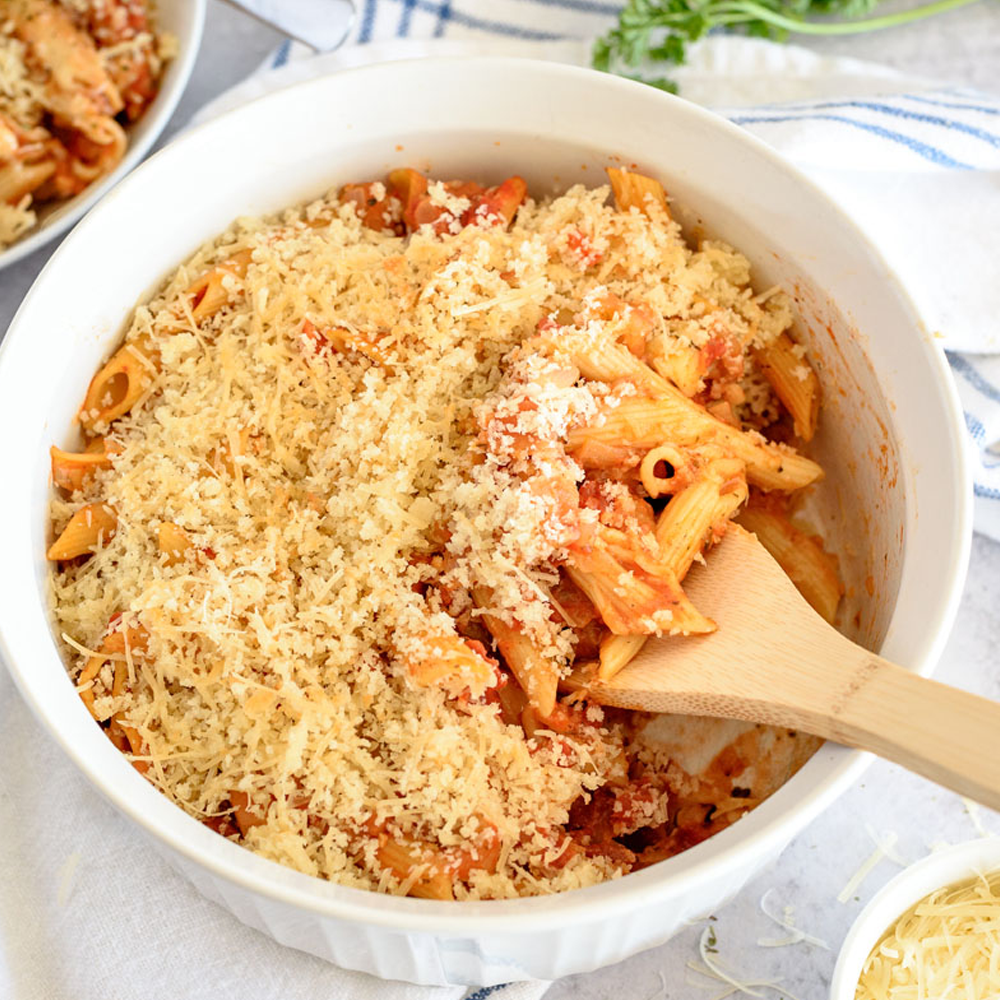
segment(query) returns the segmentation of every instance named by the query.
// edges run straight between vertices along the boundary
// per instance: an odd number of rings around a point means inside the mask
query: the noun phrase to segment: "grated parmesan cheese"
[[[52,501],[56,532],[83,503],[101,502],[117,515],[117,530],[87,559],[64,563],[52,583],[56,617],[76,679],[108,636],[111,621],[144,630],[146,646],[125,648],[128,683],[119,686],[111,663],[89,681],[97,717],[131,728],[142,741],[130,754],[153,783],[189,813],[236,838],[227,817],[242,812],[244,846],[281,864],[346,885],[403,895],[435,872],[430,850],[414,847],[405,876],[384,860],[384,841],[480,855],[491,831],[500,844],[495,870],[474,866],[454,885],[457,898],[498,898],[566,890],[619,876],[629,869],[629,850],[566,849],[574,810],[607,793],[614,821],[624,831],[667,824],[667,777],[653,772],[629,785],[629,724],[590,705],[573,732],[526,734],[482,693],[489,685],[466,671],[455,686],[416,683],[414,671],[432,645],[475,635],[483,613],[520,629],[563,675],[574,661],[578,638],[554,595],[566,550],[597,513],[578,508],[583,470],[566,451],[566,433],[596,417],[599,402],[636,394],[633,384],[591,384],[562,356],[542,357],[530,344],[546,317],[583,314],[582,335],[596,342],[616,337],[623,317],[590,315],[608,295],[645,302],[672,335],[682,336],[700,294],[713,294],[733,327],[764,331],[776,292],[761,307],[736,283],[749,281],[747,261],[719,243],[692,251],[676,227],[607,206],[608,190],[577,187],[550,201],[523,203],[512,226],[471,226],[440,236],[424,226],[406,238],[364,227],[353,205],[332,195],[266,220],[243,219],[181,267],[131,319],[125,339],[143,358],[155,351],[159,368],[130,412],[96,429],[117,446],[109,468],[98,469],[71,498]],[[187,289],[218,266],[224,305],[196,323]],[[586,231],[603,252],[598,262],[582,270],[568,231]],[[190,547],[176,559],[157,543],[164,524],[179,532]],[[607,497],[629,500],[629,490],[609,480]],[[671,611],[656,612],[650,627],[669,629]],[[250,262],[241,276],[225,265],[240,254]],[[458,211],[446,190],[433,186],[434,197]],[[490,595],[488,607],[474,606],[480,588]]]
[[[909,1000],[914,997],[941,1000],[991,1000],[1000,995],[1000,871],[994,871],[931,893],[905,913],[885,933],[868,956],[856,990],[857,1000]]]

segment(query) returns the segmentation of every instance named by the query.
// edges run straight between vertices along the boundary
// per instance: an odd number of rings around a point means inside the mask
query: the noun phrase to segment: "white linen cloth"
[[[821,58],[805,50],[743,39],[711,38],[693,48],[691,64],[675,73],[686,97],[719,109],[779,149],[821,184],[854,215],[898,270],[933,330],[940,331],[958,379],[977,462],[977,528],[1000,538],[1000,458],[986,448],[1000,438],[1000,359],[983,356],[1000,350],[1000,281],[986,245],[1000,230],[1000,103],[981,94],[955,90],[851,60]],[[0,673],[0,995],[13,1000],[157,1000],[161,996],[198,1000],[238,996],[247,1000],[459,1000],[536,1000],[548,984],[532,983],[470,991],[381,982],[280,946],[202,898],[83,780],[27,712],[5,673]],[[554,40],[556,36],[593,37],[609,24],[617,5],[581,0],[365,0],[351,40],[358,43],[329,56],[297,59],[298,48],[283,47],[270,66],[203,112],[203,117],[300,78],[377,60],[456,52],[506,52],[586,64],[590,43]]]

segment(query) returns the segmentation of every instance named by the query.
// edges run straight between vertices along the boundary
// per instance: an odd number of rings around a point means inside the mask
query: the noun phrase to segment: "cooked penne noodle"
[[[839,578],[836,557],[826,552],[819,538],[797,529],[784,514],[752,505],[744,510],[735,520],[754,534],[796,586],[807,601],[825,620],[833,624],[844,587]]]
[[[729,458],[719,458],[711,461],[701,468],[689,486],[674,496],[658,517],[656,525],[656,537],[661,549],[661,557],[678,579],[683,580],[693,562],[715,531],[724,531],[727,522],[747,499],[748,492],[742,460]]]
[[[610,553],[596,547],[586,555],[574,552],[566,568],[574,583],[587,594],[610,631],[618,635],[656,634],[706,634],[715,630],[715,624],[699,612],[684,594],[679,584],[666,567],[662,567],[655,576],[638,568],[629,570]]]
[[[252,259],[252,250],[240,250],[231,257],[196,280],[186,291],[190,299],[193,320],[199,324],[216,313],[229,302],[231,294],[225,278],[244,278]]]
[[[796,435],[806,442],[812,440],[815,432],[820,403],[819,383],[815,372],[799,347],[783,332],[767,346],[754,349],[754,357],[777,396],[792,417]]]
[[[188,552],[192,550],[193,544],[185,531],[172,522],[165,522],[160,525],[157,534],[159,552],[165,555],[164,565],[172,566],[184,561]]]
[[[658,206],[669,220],[670,217],[665,190],[658,181],[647,176],[622,169],[608,167],[607,172],[618,209],[622,211],[627,211],[634,207],[648,215],[652,215],[650,204]]]
[[[119,450],[116,445],[102,438],[98,438],[91,442],[83,453],[67,452],[52,446],[50,450],[52,480],[55,485],[70,492],[80,490],[93,472],[99,469],[108,469],[112,467],[111,458]]]
[[[112,717],[108,729],[108,736],[122,752],[131,755],[144,755],[147,751],[145,743],[137,729],[125,721],[124,711],[116,711]],[[112,694],[113,698],[119,698],[127,692],[128,664],[125,660],[119,660],[115,664]],[[131,760],[132,765],[141,773],[145,773],[150,765],[148,761],[140,760]]]
[[[691,477],[691,460],[673,445],[662,444],[649,450],[644,457],[640,465],[640,478],[644,488],[651,498],[655,499],[665,495],[676,493],[685,488]]]
[[[612,633],[602,639],[599,650],[599,665],[597,673],[597,680],[604,682],[610,679],[622,670],[641,650],[647,639],[646,635],[620,635]]]
[[[101,426],[105,426],[129,411],[153,385],[155,369],[154,363],[134,345],[127,344],[118,350],[92,380],[79,413],[80,424],[89,431]]]
[[[407,888],[407,895],[425,899],[454,900],[454,876],[445,870],[446,860],[440,852],[425,844],[386,839],[378,848],[377,855],[380,864],[394,874]]]
[[[642,396],[625,397],[611,407],[602,407],[600,424],[570,430],[567,439],[568,447],[575,452],[591,441],[615,445],[627,444],[644,452],[666,441],[679,445],[696,446],[715,444],[725,448],[746,463],[748,481],[764,489],[792,490],[802,488],[822,477],[822,470],[817,463],[783,446],[768,441],[755,432],[744,432],[716,418],[668,384],[665,389],[652,397]]]
[[[691,345],[672,344],[669,350],[661,349],[655,341],[649,352],[649,362],[658,374],[667,379],[689,398],[697,394],[701,387],[704,373],[699,350]]]
[[[548,660],[536,649],[531,640],[515,627],[493,614],[483,613],[482,618],[510,669],[527,696],[530,705],[543,717],[551,715],[555,705],[558,683],[558,671],[556,665]],[[475,588],[472,595],[480,608],[490,607],[491,595],[485,588]]]
[[[256,812],[252,806],[252,801],[250,795],[243,791],[236,790],[230,793],[229,799],[232,806],[233,818],[239,829],[241,836],[245,837],[253,827],[265,825],[267,810],[257,807]]]
[[[92,554],[96,547],[106,543],[114,536],[118,524],[117,513],[113,507],[102,503],[91,503],[80,508],[72,517],[60,535],[47,551],[47,559],[54,561],[70,560],[79,556]]]
[[[436,686],[443,688],[451,696],[457,698],[467,690],[473,698],[478,698],[497,683],[497,675],[493,664],[471,646],[468,641],[457,635],[432,636],[425,640],[425,658],[407,661],[407,668],[409,675],[417,685],[425,687]]]
[[[81,699],[95,718],[101,721],[95,710],[95,700],[96,696],[93,685],[102,668],[112,657],[128,659],[134,652],[145,651],[148,639],[148,633],[142,626],[113,631],[105,638],[96,654],[89,657],[76,682],[77,689]],[[117,672],[114,681],[119,685],[118,695],[121,693],[123,681],[119,681]]]

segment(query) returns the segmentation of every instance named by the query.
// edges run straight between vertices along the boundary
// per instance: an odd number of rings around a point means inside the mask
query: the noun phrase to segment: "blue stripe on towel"
[[[974,483],[974,495],[979,498],[993,500],[1000,500],[1000,489],[989,487],[979,483]]]
[[[277,69],[283,66],[288,62],[291,46],[291,39],[287,39],[281,43],[272,60],[272,69]]]
[[[521,0],[521,2],[531,3],[540,6],[557,7],[585,13],[613,16],[618,16],[621,12],[621,4],[597,2],[599,0]]]
[[[377,0],[365,0],[364,9],[362,15],[361,24],[357,40],[360,43],[366,43],[371,41],[375,22],[376,12]]]
[[[956,372],[969,384],[984,396],[994,402],[1000,403],[1000,390],[983,376],[963,357],[959,354],[951,352],[946,352],[951,368]]]
[[[450,0],[443,0],[438,11],[438,19],[433,32],[433,37],[437,38],[443,36],[447,24],[451,18],[451,11]]]
[[[846,101],[812,102],[808,104],[809,108],[822,109],[843,108],[847,107],[863,109],[896,117],[959,131],[981,140],[995,147],[1000,147],[1000,136],[968,124],[952,119],[911,111],[888,104],[865,101]]]
[[[483,1000],[500,990],[504,989],[510,984],[502,984],[481,988],[474,993],[468,995],[464,1000]]]
[[[919,95],[909,94],[900,94],[899,97],[909,100],[934,106],[957,110],[971,111],[996,116],[1000,116],[1000,108],[980,105],[965,104],[961,104],[938,100]]]
[[[560,33],[537,30],[514,24],[501,22],[473,16],[452,8],[447,0],[436,2],[432,0],[393,0],[409,4],[413,9],[439,16],[439,20],[435,30],[435,36],[439,37],[443,32],[445,22],[451,22],[471,29],[504,36],[529,40],[552,41],[566,37]],[[370,41],[375,9],[377,0],[366,0],[366,4],[361,31],[358,38],[359,42]]]
[[[415,0],[404,0],[402,12],[397,30],[397,37],[403,38],[408,37],[413,10],[415,9]]]
[[[985,429],[983,425],[977,418],[967,411],[964,411],[964,417],[968,431],[977,442],[981,442],[985,437]]]
[[[553,32],[541,31],[512,24],[475,17],[449,8],[447,15],[448,20],[464,27],[506,36],[532,40],[550,41],[560,39],[563,35]],[[429,2],[429,0],[413,0],[417,9],[442,15],[441,4]]]
[[[871,123],[859,121],[845,116],[826,114],[802,114],[804,115],[764,116],[733,116],[730,120],[739,125],[801,121],[810,119],[835,121],[852,126],[905,146],[924,158],[941,166],[959,169],[972,169],[969,165],[956,160],[946,154],[942,150],[909,136]]]

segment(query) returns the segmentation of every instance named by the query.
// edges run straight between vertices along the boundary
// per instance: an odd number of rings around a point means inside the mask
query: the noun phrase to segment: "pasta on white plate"
[[[127,145],[126,126],[140,118],[155,97],[165,63],[173,56],[177,39],[156,30],[154,5],[146,0],[4,0],[0,7],[0,250],[17,240],[36,225],[38,205],[72,198],[119,165]]]
[[[586,676],[613,677],[652,636],[706,634],[716,627],[684,594],[683,577],[740,512],[760,510],[791,532],[789,497],[821,478],[821,468],[788,443],[814,430],[818,383],[806,375],[793,402],[756,356],[785,349],[793,316],[785,294],[753,295],[747,260],[721,242],[687,246],[657,180],[612,170],[613,203],[606,187],[533,201],[519,176],[489,188],[470,181],[439,182],[402,168],[266,220],[242,220],[186,263],[130,318],[126,337],[84,394],[78,450],[53,448],[53,602],[76,688],[95,719],[144,776],[189,813],[264,857],[345,885],[439,899],[498,898],[560,891],[616,877],[696,843],[744,814],[758,799],[721,771],[711,801],[692,803],[684,773],[634,738],[646,719],[587,701]],[[840,599],[836,562],[813,538],[808,577],[828,609]]]

